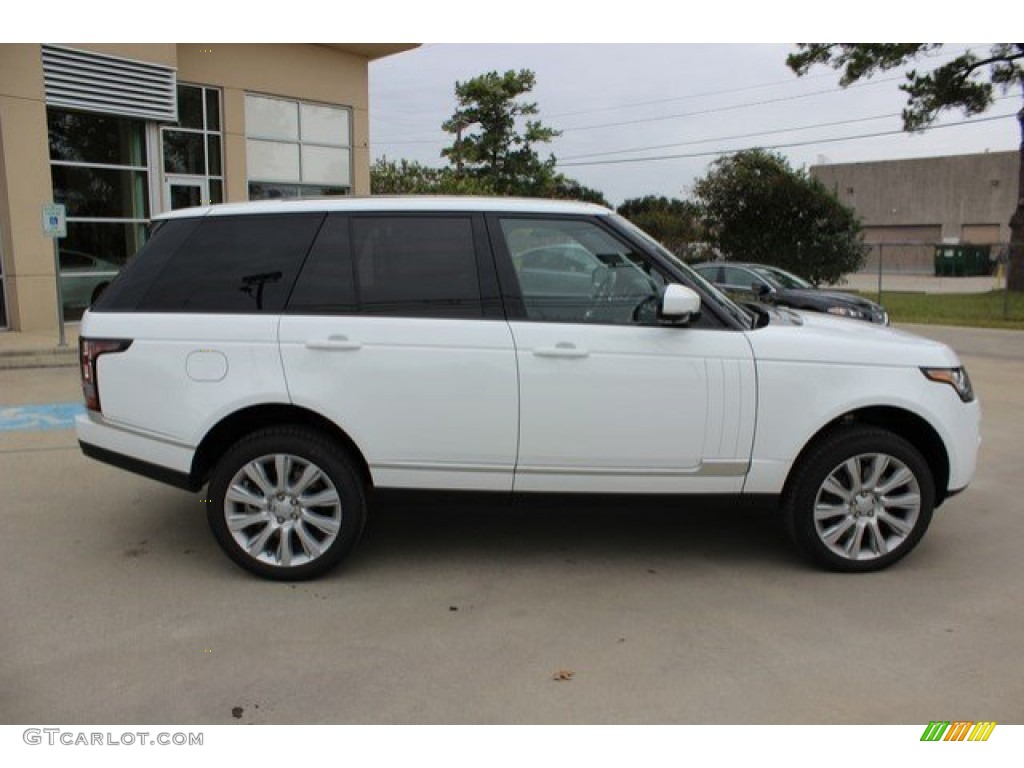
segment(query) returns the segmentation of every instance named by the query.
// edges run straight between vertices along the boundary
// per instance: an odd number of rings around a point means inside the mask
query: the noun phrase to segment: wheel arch
[[[791,466],[783,490],[783,498],[788,494],[797,469],[816,445],[837,429],[849,425],[868,425],[884,429],[905,439],[919,451],[930,469],[934,483],[935,508],[939,507],[948,495],[948,484],[950,473],[950,460],[942,439],[936,430],[921,416],[906,409],[892,406],[870,406],[847,412],[825,425],[808,440]]]
[[[250,406],[234,412],[225,417],[211,428],[202,439],[195,452],[189,478],[200,487],[207,482],[214,467],[224,453],[241,438],[257,429],[285,425],[300,425],[312,428],[325,434],[343,447],[359,474],[367,489],[372,488],[372,476],[367,461],[352,438],[334,422],[308,409],[299,406],[276,403]]]

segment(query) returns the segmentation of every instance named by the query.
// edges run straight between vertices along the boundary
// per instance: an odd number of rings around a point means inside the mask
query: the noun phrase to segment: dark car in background
[[[791,273],[773,266],[759,264],[717,261],[698,264],[693,266],[698,273],[721,290],[745,298],[797,309],[821,312],[886,325],[890,324],[888,314],[882,306],[851,293],[819,289],[809,282]]]

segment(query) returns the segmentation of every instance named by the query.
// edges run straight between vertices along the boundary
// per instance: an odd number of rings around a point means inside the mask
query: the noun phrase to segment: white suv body
[[[209,483],[210,523],[226,552],[247,569],[272,578],[307,578],[339,563],[358,538],[370,489],[417,489],[510,492],[764,495],[778,498],[789,530],[800,549],[826,567],[867,571],[889,565],[914,547],[930,521],[932,508],[970,483],[979,445],[979,406],[956,354],[946,346],[895,330],[822,315],[739,308],[635,228],[604,208],[578,203],[462,198],[352,198],[223,205],[165,214],[153,238],[82,320],[83,384],[89,409],[76,423],[82,449],[95,458],[195,491]]]

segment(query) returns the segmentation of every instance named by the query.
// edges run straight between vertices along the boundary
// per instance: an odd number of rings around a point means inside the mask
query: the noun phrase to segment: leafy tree
[[[793,170],[781,155],[760,150],[748,150],[716,160],[707,174],[696,182],[694,190],[703,218],[708,241],[729,259],[767,263],[792,271],[815,283],[836,281],[844,275],[860,268],[865,256],[861,226],[854,211],[842,203],[819,181],[803,170]]]
[[[680,257],[689,256],[692,246],[703,239],[699,208],[695,203],[662,196],[649,195],[644,197],[626,200],[617,208],[617,212],[645,231],[667,248]]]
[[[905,131],[921,131],[931,124],[942,111],[959,107],[966,115],[980,114],[993,105],[996,88],[1005,92],[1015,85],[1024,88],[1024,43],[1000,43],[992,46],[984,58],[968,51],[926,72],[906,71],[906,83],[899,87],[909,96],[903,112],[903,123]],[[939,44],[841,44],[812,43],[798,45],[798,51],[787,56],[787,64],[799,77],[816,64],[828,65],[843,72],[839,83],[844,87],[876,73],[901,67],[943,46]],[[1010,220],[1011,252],[1010,289],[1024,291],[1024,107],[1017,114],[1021,138],[1017,207]]]
[[[534,146],[549,142],[561,133],[535,120],[525,119],[538,113],[537,103],[520,100],[535,86],[535,73],[526,69],[518,71],[510,70],[503,74],[493,71],[464,82],[457,82],[454,88],[459,106],[450,119],[444,122],[443,129],[456,137],[452,145],[442,151],[442,156],[448,158],[458,175],[489,181],[497,194],[537,196],[550,187],[555,179],[555,156],[541,160]]]
[[[580,182],[558,173],[552,180],[549,187],[543,191],[543,195],[554,199],[573,200],[588,202],[607,207],[611,207],[601,191],[584,186]]]
[[[370,167],[371,193],[382,195],[486,195],[495,193],[488,180],[459,176],[450,168],[437,168],[426,166],[418,162],[405,160],[392,161],[384,157],[376,160]]]

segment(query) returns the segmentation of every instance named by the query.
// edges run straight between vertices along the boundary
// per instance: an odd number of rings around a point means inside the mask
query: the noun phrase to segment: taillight
[[[132,343],[131,339],[97,339],[79,338],[80,370],[83,394],[87,410],[100,411],[100,406],[96,362],[102,354],[122,352],[129,348]]]

